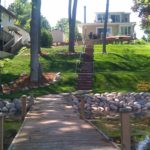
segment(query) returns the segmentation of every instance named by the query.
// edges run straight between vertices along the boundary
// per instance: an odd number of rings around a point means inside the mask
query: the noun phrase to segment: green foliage
[[[134,12],[138,12],[140,17],[141,17],[142,23],[142,27],[145,31],[145,33],[150,34],[150,1],[148,0],[133,0],[134,4],[134,7],[133,5],[132,9]]]
[[[140,45],[122,45],[107,45],[107,54],[101,54],[102,45],[95,45],[94,50],[95,48],[94,60],[95,58],[94,65],[94,75],[93,92],[106,92],[119,91],[126,92],[137,91],[137,84],[143,81],[150,83],[150,77],[149,79],[150,69],[150,44]],[[27,91],[20,91],[13,94],[7,95],[2,96],[4,97],[18,97],[24,94],[32,94],[36,96],[45,94],[52,93],[67,92],[74,91],[76,87],[76,80],[77,76],[76,71],[76,65],[77,59],[79,62],[79,56],[74,56],[62,55],[59,53],[66,53],[68,47],[64,46],[59,46],[61,47],[47,48],[42,49],[42,52],[47,54],[46,56],[40,57],[40,61],[42,65],[43,72],[61,72],[61,79],[58,83],[42,88],[34,89]],[[25,73],[29,73],[30,69],[30,53],[29,49],[23,48],[19,53],[19,54],[5,62],[5,67],[4,65],[3,71],[1,75],[2,83],[7,83],[12,81],[16,79],[20,74]],[[82,46],[75,47],[77,52],[82,50]]]
[[[23,27],[28,31],[30,31],[30,27],[31,15],[31,11],[32,7],[30,2],[27,0],[16,0],[11,4],[9,5],[8,10],[12,11],[16,16],[17,17],[16,24],[19,25]],[[49,23],[47,19],[41,15],[41,29],[51,30],[50,24]]]
[[[121,129],[120,123],[120,119],[118,117],[114,118],[115,117],[110,118],[106,118],[106,116],[101,116],[97,119],[96,119],[93,121],[92,122],[97,128],[103,132],[115,142],[119,146],[121,143],[121,132],[120,127]],[[131,128],[131,132],[132,142],[136,142],[134,144],[144,140],[144,139],[146,135],[150,136],[150,124],[149,117],[142,118],[138,117],[137,118],[131,117],[130,116]],[[144,150],[148,150],[147,148]]]
[[[50,32],[51,28],[51,27],[48,21],[45,17],[41,16],[41,29],[49,30]]]
[[[64,33],[67,41],[69,38],[69,23],[68,18],[63,18],[61,19],[57,22],[55,27],[54,28],[62,30]],[[77,40],[81,40],[82,39],[81,35],[78,30],[77,25],[77,24],[82,23],[80,21],[76,21],[75,32],[75,39]]]
[[[136,44],[143,45],[147,43],[144,39],[138,39],[133,42]]]
[[[12,11],[16,16],[17,18],[16,24],[22,26],[22,27],[26,27],[29,26],[29,21],[28,21],[31,15],[31,3],[26,0],[15,0],[14,3],[10,4],[10,7],[9,5],[8,10]],[[28,29],[27,27],[26,29]]]
[[[47,48],[52,46],[52,40],[53,42],[52,36],[50,32],[44,29],[41,31],[41,47],[43,47]]]
[[[149,43],[144,45],[109,45],[107,46],[107,50],[108,54],[101,54],[102,45],[96,45],[95,47],[95,51],[94,60],[95,58],[94,65],[94,72],[95,70],[93,90],[96,92],[106,92],[119,91],[126,92],[137,91],[137,84],[141,81],[145,81],[149,83],[150,83],[149,72],[150,74],[150,47]]]

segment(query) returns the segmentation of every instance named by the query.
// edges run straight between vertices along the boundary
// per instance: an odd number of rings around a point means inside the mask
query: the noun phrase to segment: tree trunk
[[[72,0],[69,0],[68,10],[69,22],[69,52],[75,52],[74,47],[75,34],[75,30],[76,16],[77,4],[77,0],[74,0],[73,7],[72,9]]]
[[[40,69],[39,60],[39,46],[40,48],[39,43],[40,43],[39,38],[40,40],[39,35],[40,37],[39,32],[40,34],[39,30],[40,24],[39,26],[40,20],[39,22],[40,16],[41,0],[32,0],[32,14],[31,27],[31,31],[30,35],[31,39],[31,62],[30,66],[31,64],[30,77],[30,81],[33,82],[39,82],[40,78],[40,73],[39,75],[40,70],[38,69]]]
[[[103,39],[103,48],[102,53],[106,54],[104,53],[106,53],[106,48],[107,40],[106,42],[107,28],[108,19],[109,7],[109,0],[107,0],[106,4],[106,8],[105,19],[104,26]]]

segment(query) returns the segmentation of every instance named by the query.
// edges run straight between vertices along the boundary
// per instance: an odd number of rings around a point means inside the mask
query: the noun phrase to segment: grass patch
[[[24,94],[36,96],[38,96],[50,93],[55,93],[68,92],[75,91],[76,87],[76,80],[77,76],[76,71],[76,61],[80,59],[78,55],[61,55],[60,53],[65,52],[63,53],[67,52],[67,47],[56,47],[54,48],[46,49],[42,49],[42,52],[47,54],[46,56],[42,56],[40,57],[40,61],[42,65],[42,68],[44,72],[61,72],[61,80],[57,83],[46,87],[34,89],[26,91],[18,91],[14,93],[5,95],[0,95],[1,98],[12,98],[19,97]],[[19,54],[13,57],[14,58],[9,58],[2,60],[0,60],[4,62],[4,66],[2,70],[1,77],[1,83],[8,83],[16,79],[23,73],[29,73],[30,71],[29,64],[30,66],[30,53],[29,49],[24,48],[20,50]],[[78,47],[78,51],[80,51],[82,47]]]
[[[94,92],[107,92],[118,91],[125,92],[138,91],[137,86],[138,83],[142,81],[147,81],[150,85],[150,80],[149,76],[150,72],[150,44],[146,44],[148,45],[108,45],[107,48],[107,54],[102,54],[101,52],[102,46],[96,45],[95,44],[94,67],[94,74],[95,72],[94,78],[94,82],[95,80],[93,87]]]
[[[8,149],[8,148],[14,137],[17,133],[19,129],[21,126],[22,122],[18,120],[9,119],[5,119],[4,124],[4,150]]]
[[[144,81],[150,83],[150,77],[149,79],[150,69],[150,44],[140,45],[122,45],[107,45],[107,54],[101,54],[102,45],[95,45],[94,50],[94,75],[93,92],[107,92],[118,91],[125,92],[138,91],[137,86],[139,82]],[[47,48],[43,48],[42,52],[48,55],[40,57],[40,61],[42,65],[43,72],[61,72],[62,76],[60,81],[54,85],[46,86],[48,87],[41,88],[25,91],[21,91],[8,95],[1,95],[0,98],[10,98],[19,97],[23,94],[31,94],[37,96],[43,95],[49,93],[55,93],[75,91],[76,89],[77,74],[76,73],[76,62],[80,59],[79,55],[61,55],[62,52],[65,53],[69,50],[67,46],[59,46],[61,47]],[[18,78],[20,74],[25,73],[30,73],[30,53],[29,49],[24,48],[20,50],[19,54],[13,57],[1,60],[0,61],[4,62],[4,66],[0,77],[1,83],[7,83],[12,81]],[[74,47],[78,53],[83,50],[81,46]]]
[[[121,139],[121,129],[120,119],[116,118],[107,118],[102,116],[100,118],[93,121],[92,122],[98,129],[102,131],[115,142],[119,145],[120,145]],[[131,129],[131,134],[133,145],[139,143],[137,142],[143,141],[146,135],[150,136],[150,118],[141,118],[137,117],[137,118],[130,117]]]

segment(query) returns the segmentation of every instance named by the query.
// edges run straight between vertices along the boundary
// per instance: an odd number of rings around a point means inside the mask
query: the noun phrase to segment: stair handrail
[[[10,40],[11,39],[13,38],[13,35],[10,33],[4,30],[1,30],[1,34],[0,39],[5,40],[4,38],[6,37],[6,39]],[[9,38],[10,39],[8,39],[8,38]]]
[[[11,48],[11,46],[14,42],[15,41],[14,37],[8,41],[3,47],[4,51],[8,51],[8,48]]]
[[[85,51],[85,40],[83,38],[82,43],[82,48],[80,52],[79,57],[76,61],[76,67],[75,72],[77,73],[78,68],[78,64],[80,64],[82,56]]]
[[[22,46],[22,36],[17,40],[18,41],[14,43],[11,47],[11,53],[15,54]]]

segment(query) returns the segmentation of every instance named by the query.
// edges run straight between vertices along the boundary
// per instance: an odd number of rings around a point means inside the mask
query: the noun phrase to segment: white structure
[[[122,12],[109,12],[108,20],[107,31],[107,36],[119,36],[117,35],[124,36],[133,36],[135,33],[134,28],[136,24],[135,22],[130,22],[130,13]],[[82,34],[84,37],[89,38],[90,35],[99,36],[97,37],[101,38],[103,33],[104,27],[105,13],[103,12],[97,12],[96,15],[94,23],[87,23],[79,24],[78,26],[79,30]]]
[[[2,26],[4,30],[8,31],[10,29],[7,29],[11,26],[12,28],[14,25],[14,24],[16,17],[13,13],[7,10],[7,9],[0,5],[1,15],[1,28]]]
[[[0,51],[5,51],[11,53],[16,53],[23,45],[28,44],[29,40],[30,42],[30,37],[28,32],[22,28],[18,26],[15,25],[16,16],[11,12],[1,5],[0,6],[0,19],[1,17],[0,28],[1,28],[0,31]]]
[[[53,43],[61,43],[65,42],[65,36],[63,31],[56,29],[51,32],[53,39]]]

